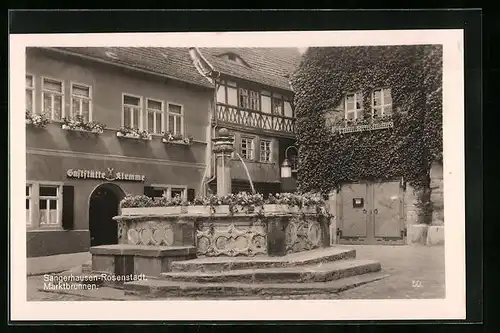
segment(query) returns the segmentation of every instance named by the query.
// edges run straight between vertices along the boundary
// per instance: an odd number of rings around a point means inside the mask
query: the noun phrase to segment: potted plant
[[[45,128],[47,124],[51,123],[50,122],[50,119],[47,113],[45,112],[40,113],[42,114],[35,114],[31,112],[28,110],[26,110],[25,115],[25,120],[26,124],[36,128]]]
[[[121,211],[122,215],[178,215],[186,213],[187,209],[185,208],[188,204],[186,200],[179,196],[172,198],[163,197],[155,198],[151,198],[145,195],[127,195],[120,203]]]
[[[151,140],[152,138],[151,134],[144,130],[141,130],[137,128],[132,128],[129,126],[124,126],[120,128],[119,128],[117,132],[117,137],[131,138],[145,140]]]
[[[189,135],[185,136],[180,133],[165,132],[167,133],[163,133],[162,142],[166,143],[170,143],[186,145],[191,145],[193,141],[193,137]]]
[[[72,119],[67,118],[63,118],[63,122],[62,129],[68,130],[81,131],[90,132],[99,134],[103,133],[106,126],[98,122],[92,121],[86,121],[81,115],[77,115]]]

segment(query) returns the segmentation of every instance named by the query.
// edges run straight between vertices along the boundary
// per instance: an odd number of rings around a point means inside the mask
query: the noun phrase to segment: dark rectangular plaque
[[[353,208],[363,208],[364,206],[364,198],[353,198]]]

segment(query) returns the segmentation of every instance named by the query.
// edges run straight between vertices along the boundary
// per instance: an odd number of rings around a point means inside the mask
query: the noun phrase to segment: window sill
[[[44,232],[63,231],[68,231],[61,226],[57,225],[58,226],[36,226],[38,227],[27,226],[27,232]]]
[[[64,124],[60,127],[64,130],[80,132],[91,133],[98,134],[102,134],[103,132],[103,130],[87,130],[79,128],[72,128],[67,125],[64,125]]]
[[[152,136],[150,133],[146,138],[139,136],[141,135],[135,134],[124,134],[120,132],[117,132],[116,135],[118,137],[132,139],[139,140],[150,141],[152,140]]]

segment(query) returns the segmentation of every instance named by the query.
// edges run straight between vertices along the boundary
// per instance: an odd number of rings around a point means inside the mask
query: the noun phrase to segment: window
[[[283,111],[284,107],[283,104],[283,100],[281,96],[276,94],[273,94],[272,103],[272,113],[276,115],[283,115]]]
[[[240,88],[239,91],[239,105],[244,108],[249,108],[249,102],[248,91],[249,90]]]
[[[241,138],[241,155],[243,159],[252,160],[254,159],[254,140],[251,138]]]
[[[344,101],[345,119],[350,120],[359,119],[357,118],[362,118],[363,114],[362,103],[362,95],[359,93],[354,93],[350,94],[347,94]]]
[[[272,141],[270,140],[265,140],[261,139],[260,142],[260,161],[263,162],[271,162],[272,158]]]
[[[59,212],[61,207],[61,191],[59,186],[49,185],[40,185],[39,190],[39,218],[40,226],[48,226],[59,225],[61,216]]]
[[[179,186],[180,185],[175,186],[167,185],[154,185],[144,191],[147,192],[150,197],[155,198],[160,198],[164,197],[169,198],[174,198],[177,196],[179,196],[184,199],[187,199],[187,187]]]
[[[163,109],[163,102],[151,99],[147,99],[147,129],[149,133],[160,134],[164,132]]]
[[[236,55],[232,54],[228,54],[228,56],[227,54],[228,60],[232,61],[236,61],[237,57],[236,59]]]
[[[131,128],[136,128],[142,130],[142,98],[140,97],[123,94],[123,126],[127,126]]]
[[[175,134],[182,134],[184,133],[183,106],[169,103],[168,106],[168,131]]]
[[[272,109],[271,104],[271,96],[270,92],[265,91],[261,91],[261,108],[262,112],[270,114]]]
[[[184,188],[173,188],[172,187],[170,195],[172,199],[173,198],[177,197],[177,196],[182,198],[186,198],[186,189]]]
[[[33,113],[34,111],[34,99],[35,101],[34,94],[34,77],[31,75],[26,75],[26,81],[25,85],[26,93],[26,111]]]
[[[153,198],[157,198],[166,197],[166,189],[162,188],[153,188],[151,193]]]
[[[392,104],[391,89],[377,89],[372,92],[372,116],[382,116],[387,115],[392,113]]]
[[[42,110],[48,114],[52,120],[61,120],[63,112],[64,104],[64,91],[63,82],[55,79],[43,78],[42,81]]]
[[[227,104],[235,106],[239,105],[238,104],[238,89],[236,88],[236,84],[237,83],[228,81],[226,82],[227,96]]]
[[[221,83],[220,82],[217,86],[217,102],[226,104],[227,103],[226,98],[226,86]]]
[[[26,185],[26,223],[27,225],[31,225],[32,223],[32,205],[33,207],[32,200],[32,185],[30,184],[28,185]]]
[[[72,83],[71,88],[71,102],[70,117],[72,118],[78,116],[82,116],[83,120],[87,122],[92,121],[91,108],[91,87],[83,84]]]
[[[293,111],[291,103],[288,101],[284,101],[284,115],[287,117],[293,118]]]
[[[240,106],[243,108],[254,110],[260,110],[260,97],[258,92],[249,90],[247,89],[240,88],[239,90],[239,94]]]
[[[260,110],[260,102],[259,104],[260,98],[259,93],[255,91],[249,91],[249,101],[250,103],[249,108],[253,110]]]

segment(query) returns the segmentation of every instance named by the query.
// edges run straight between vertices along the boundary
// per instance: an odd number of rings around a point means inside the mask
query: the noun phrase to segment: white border
[[[395,31],[327,31],[317,32],[165,33],[69,34],[10,35],[10,101],[24,101],[25,46],[105,46],[244,47],[288,47],[370,45],[443,44],[443,55],[444,163],[445,219],[448,223],[445,229],[446,300],[378,300],[234,301],[171,301],[89,302],[26,302],[26,233],[24,223],[13,223],[24,220],[24,184],[26,180],[25,127],[21,106],[11,102],[10,133],[17,133],[10,141],[11,167],[11,286],[11,320],[22,320],[196,320],[335,320],[426,319],[465,319],[465,248],[464,169],[464,85],[463,58],[463,30],[399,30]]]

